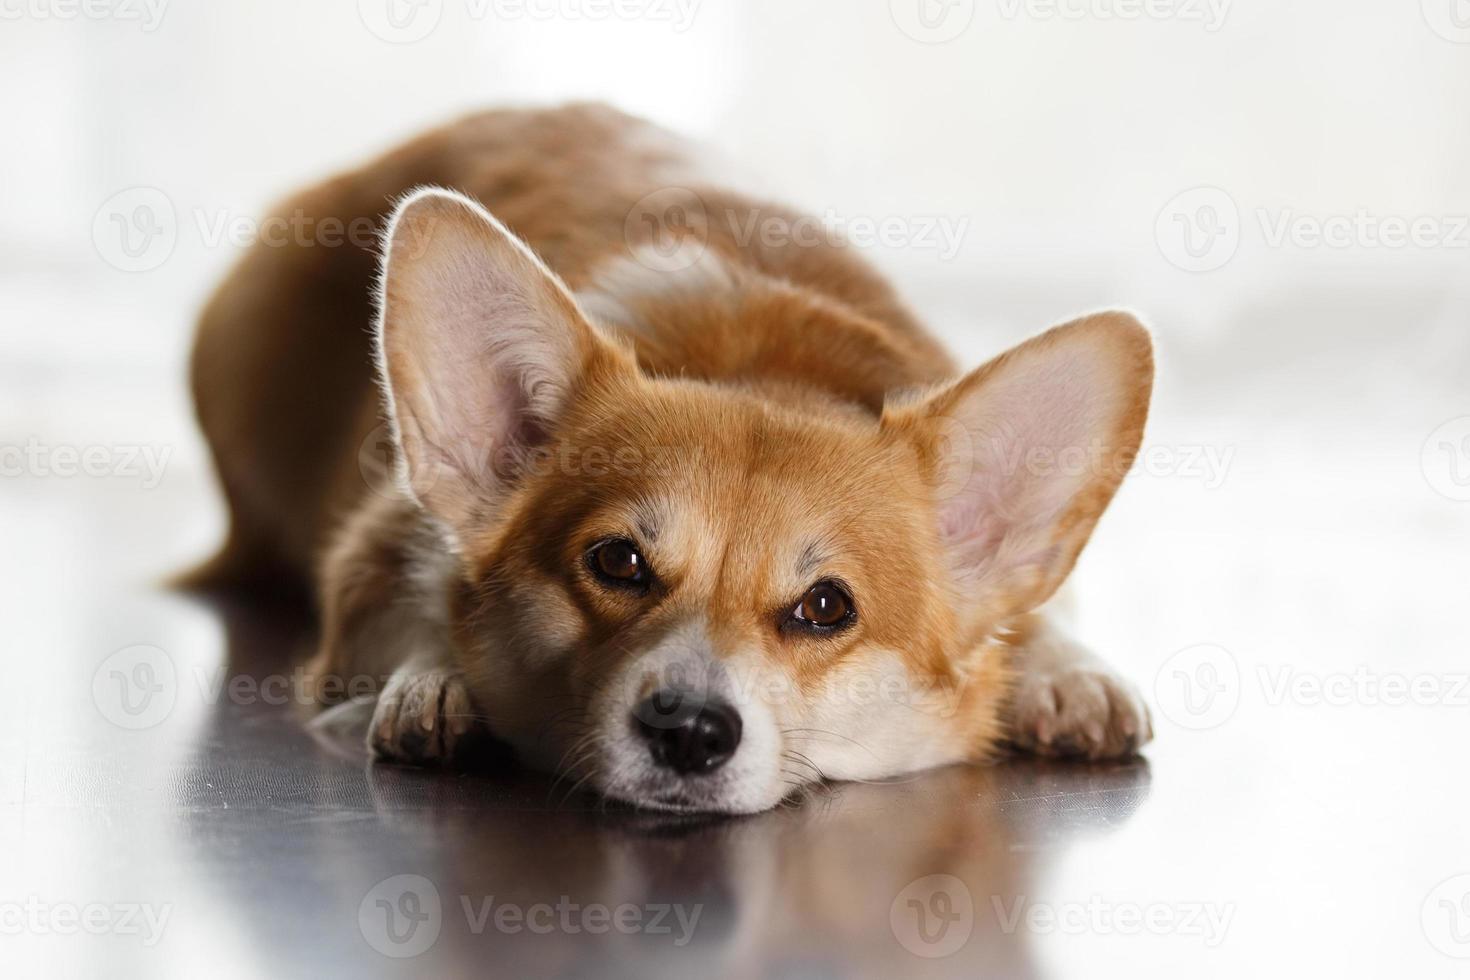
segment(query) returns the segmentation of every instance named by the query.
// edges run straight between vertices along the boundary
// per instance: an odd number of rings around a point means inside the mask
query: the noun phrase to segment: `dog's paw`
[[[443,764],[452,759],[457,746],[474,725],[475,711],[463,679],[456,673],[441,669],[419,670],[403,668],[392,675],[378,700],[368,732],[368,747],[376,758],[425,765]]]
[[[1133,685],[1098,665],[1076,665],[1024,676],[1016,691],[1014,705],[1015,728],[1011,739],[1019,747],[1039,755],[1096,759],[1124,758],[1134,754],[1153,737],[1149,709]]]

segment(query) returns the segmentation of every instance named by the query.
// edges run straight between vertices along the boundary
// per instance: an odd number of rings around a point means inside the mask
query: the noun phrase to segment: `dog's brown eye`
[[[647,585],[650,575],[646,559],[632,542],[624,539],[612,539],[595,546],[589,554],[589,565],[598,578],[610,585],[642,588]]]
[[[831,631],[844,626],[852,620],[854,612],[851,598],[844,589],[835,582],[823,581],[808,590],[792,614],[792,618],[805,626],[821,631]]]

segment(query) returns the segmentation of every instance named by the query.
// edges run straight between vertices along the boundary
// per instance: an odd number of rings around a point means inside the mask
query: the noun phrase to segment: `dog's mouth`
[[[766,798],[758,771],[724,771],[702,775],[678,775],[615,750],[591,764],[595,769],[586,775],[583,787],[614,806],[675,817],[694,818],[707,817],[718,818],[761,811],[775,805],[779,800]]]
[[[726,816],[742,812],[732,799],[724,780],[711,786],[691,785],[686,782],[671,784],[662,778],[636,779],[631,780],[611,778],[590,781],[603,799],[616,805],[646,812],[690,817],[707,816]]]
[[[658,794],[649,796],[641,805],[649,809],[655,809],[678,813],[695,813],[700,812],[699,805],[696,801],[689,799],[686,795],[678,793]]]

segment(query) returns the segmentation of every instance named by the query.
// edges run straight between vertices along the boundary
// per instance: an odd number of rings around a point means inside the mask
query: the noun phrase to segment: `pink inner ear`
[[[956,439],[944,461],[946,484],[954,489],[940,500],[939,515],[942,536],[957,568],[968,578],[986,579],[1054,560],[1056,527],[1079,492],[1091,482],[1099,465],[1108,465],[1104,448],[1111,414],[1106,397],[1111,380],[1099,366],[1097,353],[1082,344],[1032,352],[1006,363],[953,410],[951,418],[965,438]]]
[[[435,459],[409,461],[410,465],[443,463],[444,475],[425,490],[425,503],[446,513],[465,513],[480,497],[493,499],[522,468],[528,450],[543,441],[564,403],[580,365],[575,356],[578,332],[587,329],[570,297],[555,277],[503,227],[471,202],[443,192],[429,192],[406,203],[397,221],[406,229],[404,249],[395,233],[385,274],[383,340],[389,382],[402,428],[421,436],[420,448]],[[406,456],[415,449],[405,441]]]
[[[490,340],[497,326],[520,313],[490,292],[469,288],[470,284],[460,280],[423,298],[412,315],[432,326],[406,341],[407,353],[422,366],[424,385],[420,399],[432,407],[432,420],[428,426],[439,449],[455,468],[466,474],[480,474],[500,465],[496,458],[516,431],[530,400],[515,369]]]

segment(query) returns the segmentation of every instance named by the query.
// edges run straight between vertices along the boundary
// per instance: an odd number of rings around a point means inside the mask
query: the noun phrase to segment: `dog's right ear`
[[[1148,413],[1155,368],[1150,333],[1129,313],[1109,312],[1091,315],[1051,329],[917,401],[899,401],[885,409],[884,425],[911,436],[933,480],[939,534],[964,602],[966,622],[988,626],[1031,610],[1051,596],[1064,580],[1138,454]]]
[[[395,435],[400,485],[457,533],[490,516],[522,475],[534,452],[549,440],[577,385],[590,369],[626,366],[622,353],[597,335],[561,281],[518,238],[479,205],[460,194],[424,188],[399,203],[386,232],[378,326],[379,368]]]

